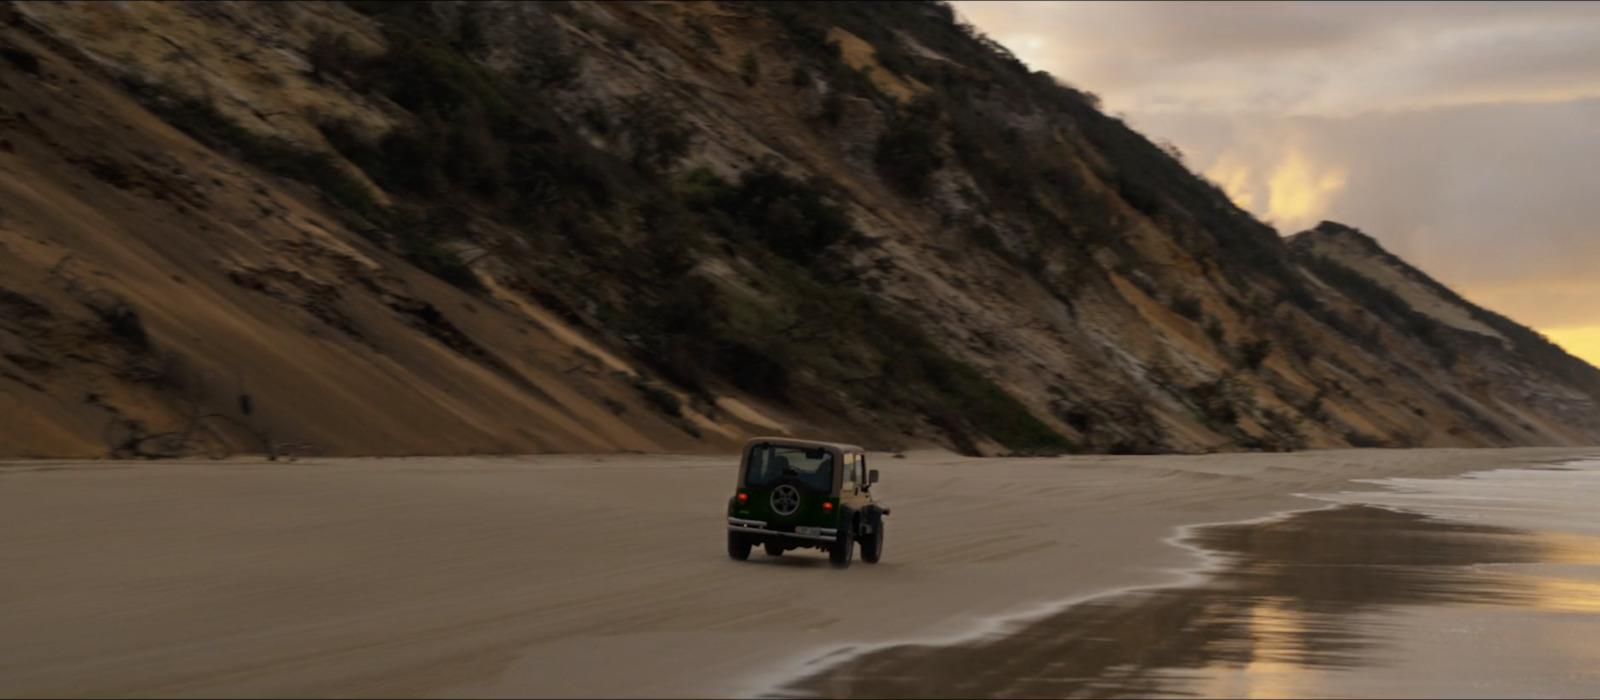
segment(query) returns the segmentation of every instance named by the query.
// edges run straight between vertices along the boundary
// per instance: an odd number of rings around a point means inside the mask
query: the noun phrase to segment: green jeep
[[[878,481],[878,470],[867,470],[865,450],[858,446],[774,437],[752,438],[744,447],[734,496],[730,498],[728,510],[728,555],[735,560],[747,560],[753,547],[760,544],[769,556],[780,556],[787,551],[800,548],[817,548],[828,552],[833,566],[844,568],[851,564],[856,542],[860,541],[863,561],[874,564],[880,560],[884,544],[883,519],[891,510],[873,500],[869,487]]]

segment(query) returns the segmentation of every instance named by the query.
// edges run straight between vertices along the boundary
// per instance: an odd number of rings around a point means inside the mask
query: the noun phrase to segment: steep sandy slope
[[[613,358],[608,366],[555,317],[531,315],[507,292],[469,295],[421,272],[346,229],[302,186],[267,174],[203,147],[151,115],[73,50],[60,49],[14,20],[0,34],[8,53],[0,83],[0,408],[0,455],[97,456],[107,451],[101,436],[113,415],[140,418],[155,430],[180,427],[190,400],[249,425],[228,428],[239,450],[260,451],[262,439],[312,443],[323,452],[372,454],[723,449],[757,426],[727,417],[716,423],[684,406],[685,419],[668,416],[616,370],[634,371]],[[251,395],[252,415],[240,413],[238,394]],[[118,11],[105,5],[74,9],[81,14]],[[119,35],[103,24],[87,30]]]
[[[1204,451],[1362,445],[1465,446],[1596,443],[1600,373],[1543,346],[1524,328],[1466,305],[1422,276],[1343,238],[1300,237],[1293,248],[1156,145],[1099,111],[1094,98],[1026,68],[936,3],[243,3],[27,4],[4,10],[2,205],[5,411],[30,427],[0,434],[0,454],[95,454],[102,424],[117,411],[172,426],[186,392],[233,412],[241,381],[257,402],[256,428],[348,452],[720,449],[755,431],[825,432],[885,448],[934,441],[971,453]]]
[[[1589,443],[1600,428],[1600,373],[1532,330],[1468,302],[1430,277],[1381,248],[1375,240],[1358,230],[1333,222],[1324,222],[1315,229],[1291,236],[1288,245],[1310,274],[1337,289],[1354,311],[1351,315],[1370,327],[1386,327],[1384,342],[1411,344],[1412,351],[1400,354],[1407,373],[1430,377],[1435,396],[1445,401],[1463,421],[1447,428],[1457,434],[1475,433],[1502,440],[1538,444]],[[1442,361],[1448,371],[1434,369]]]
[[[784,48],[784,31],[747,6],[682,4],[580,5],[554,19],[587,57],[571,104],[592,105],[646,90],[669,93],[706,137],[689,158],[733,171],[754,157],[777,157],[796,171],[826,174],[850,193],[855,220],[876,244],[856,259],[882,297],[894,300],[950,351],[979,368],[1054,428],[1093,449],[1209,449],[1241,445],[1273,448],[1359,444],[1459,445],[1591,443],[1600,433],[1581,407],[1594,399],[1518,362],[1514,353],[1479,355],[1472,366],[1448,368],[1415,342],[1409,328],[1355,331],[1396,335],[1397,342],[1364,348],[1326,318],[1335,309],[1359,317],[1361,304],[1294,266],[1289,274],[1316,290],[1323,318],[1283,301],[1284,286],[1243,261],[1248,251],[1221,240],[1217,220],[1141,211],[1116,177],[1138,167],[1114,140],[1128,134],[1117,123],[1091,128],[1036,106],[1009,104],[1003,116],[1024,140],[1063,152],[1065,164],[1087,173],[1078,186],[1100,199],[1118,244],[1056,260],[1046,247],[1027,248],[1027,227],[972,192],[974,175],[947,157],[926,197],[902,197],[884,182],[872,156],[894,113],[866,100],[847,97],[838,129],[816,129],[812,116],[830,93],[828,86],[812,89],[789,78],[814,66]],[[840,46],[842,61],[862,70],[890,97],[909,100],[923,83],[888,73],[862,38],[834,26],[827,35]],[[951,221],[986,210],[1002,236],[1012,231],[1023,244],[1001,254],[973,243]],[[1402,297],[1473,331],[1497,333],[1410,282]],[[1221,227],[1259,228],[1213,188],[1198,204],[1225,211]],[[1517,393],[1557,395],[1578,403],[1555,408],[1506,398]],[[912,51],[929,63],[953,63],[898,32],[899,51]],[[1062,274],[1037,276],[1018,269],[1029,255],[1064,269]],[[629,50],[606,40],[607,25],[629,32]],[[1252,368],[1240,351],[1254,342],[1267,356]],[[513,42],[517,35],[507,26],[487,39]],[[753,80],[739,57],[758,56]],[[1258,246],[1287,259],[1275,239]],[[1071,270],[1087,256],[1099,268]],[[1109,179],[1096,165],[1114,162]],[[1081,281],[1066,299],[1060,290]],[[1462,388],[1440,394],[1439,385]]]
[[[1325,221],[1319,228],[1298,234],[1289,240],[1303,255],[1324,257],[1362,274],[1396,295],[1412,309],[1452,328],[1470,332],[1509,343],[1508,339],[1488,325],[1474,318],[1472,307],[1458,299],[1446,298],[1437,290],[1438,286],[1416,270],[1385,253],[1373,240],[1358,231]]]

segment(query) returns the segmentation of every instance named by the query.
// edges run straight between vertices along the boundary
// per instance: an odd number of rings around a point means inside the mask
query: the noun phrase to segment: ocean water
[[[1094,697],[1600,697],[1600,460],[1531,468],[1499,469],[1451,478],[1373,480],[1381,489],[1305,495],[1329,504],[1272,520],[1191,528],[1182,542],[1207,553],[1214,565],[1198,583],[1125,592],[1086,601],[1017,628],[1014,633],[949,645],[900,645],[856,656],[783,688],[777,695],[821,697],[983,697],[987,698]]]

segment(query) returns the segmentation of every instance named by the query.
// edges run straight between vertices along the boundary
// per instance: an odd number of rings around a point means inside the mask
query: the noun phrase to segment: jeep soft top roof
[[[776,445],[801,448],[832,448],[840,452],[855,452],[866,453],[865,449],[859,446],[841,443],[817,441],[786,437],[769,436],[751,438],[744,446],[743,451],[747,452],[753,445],[761,443],[770,443]]]

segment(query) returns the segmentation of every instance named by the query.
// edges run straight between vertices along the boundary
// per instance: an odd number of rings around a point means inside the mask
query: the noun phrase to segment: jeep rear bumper
[[[770,529],[765,521],[728,517],[728,529],[733,532],[738,532],[768,537],[789,538],[825,542],[834,542],[837,538],[837,528],[817,528],[818,534],[801,534],[796,532]]]

